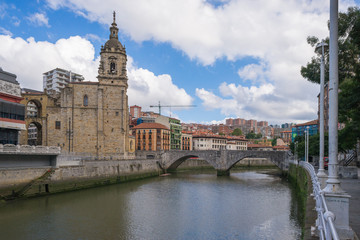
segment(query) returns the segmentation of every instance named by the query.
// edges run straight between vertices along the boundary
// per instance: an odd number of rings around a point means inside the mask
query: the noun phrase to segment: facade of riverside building
[[[26,129],[24,120],[25,114],[25,106],[19,103],[22,99],[20,86],[16,79],[16,75],[8,72],[4,71],[0,67],[0,144],[18,144],[20,131]]]
[[[215,135],[205,135],[199,134],[201,135],[193,135],[193,150],[247,150],[247,141],[245,138],[241,137],[235,137]]]
[[[292,128],[292,142],[294,142],[294,140],[296,137],[297,136],[304,136],[305,129],[306,130],[308,130],[310,136],[314,135],[318,133],[318,120],[315,120],[301,124],[294,125]]]

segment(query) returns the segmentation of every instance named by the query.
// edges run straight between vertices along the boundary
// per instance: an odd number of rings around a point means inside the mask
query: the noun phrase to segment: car
[[[324,169],[327,170],[328,168],[328,164],[329,160],[328,157],[324,157]]]

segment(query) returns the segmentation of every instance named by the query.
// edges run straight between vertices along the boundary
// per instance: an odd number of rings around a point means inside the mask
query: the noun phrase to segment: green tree
[[[344,151],[355,148],[356,143],[360,138],[360,66],[359,62],[360,50],[360,10],[356,7],[350,7],[346,13],[339,13],[339,57],[338,55],[339,63],[339,122],[345,123],[345,128],[339,131],[339,150]],[[301,68],[301,75],[310,82],[319,83],[320,79],[320,55],[316,55],[306,66]],[[329,61],[328,53],[325,54],[325,81],[328,82],[328,59]],[[320,40],[316,37],[308,37],[307,40],[310,45],[314,47]]]
[[[246,135],[246,139],[261,139],[262,138],[262,134],[261,133],[257,134],[256,134],[252,131],[247,134]]]
[[[277,141],[278,137],[275,137],[272,141],[272,146],[276,146]]]
[[[236,128],[231,134],[231,135],[236,136],[241,136],[243,134],[241,129],[240,128]]]
[[[293,154],[295,154],[295,143],[296,145],[296,152],[299,158],[304,158],[305,154],[305,140],[304,136],[296,136],[294,140],[295,141],[290,144],[290,148]],[[315,134],[317,135],[309,136],[309,156],[319,156],[319,141],[320,137],[319,134]],[[328,135],[326,132],[324,139],[324,148],[325,156],[327,156],[328,150]]]

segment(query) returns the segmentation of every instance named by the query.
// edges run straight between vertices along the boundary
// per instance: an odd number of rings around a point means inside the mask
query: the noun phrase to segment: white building
[[[247,140],[243,138],[239,137],[227,137],[227,150],[247,150]]]
[[[193,150],[247,150],[247,140],[243,138],[239,137],[229,137],[218,135],[194,135],[193,138]]]
[[[71,72],[60,68],[57,68],[50,71],[43,73],[43,89],[49,91],[47,92],[52,92],[59,93],[63,87],[64,88],[69,82],[80,82],[84,81],[84,77],[82,75]]]

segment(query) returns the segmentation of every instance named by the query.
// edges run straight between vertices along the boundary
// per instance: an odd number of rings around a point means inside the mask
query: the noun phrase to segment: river
[[[120,184],[90,189],[10,202],[0,206],[0,239],[29,239],[33,240],[48,239],[155,239],[235,239],[248,240],[271,239],[282,240],[301,239],[301,228],[297,218],[297,202],[288,183],[277,176],[261,171],[232,171],[230,177],[217,177],[215,171],[182,171],[167,177],[157,177]]]

